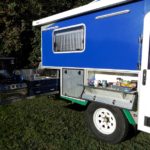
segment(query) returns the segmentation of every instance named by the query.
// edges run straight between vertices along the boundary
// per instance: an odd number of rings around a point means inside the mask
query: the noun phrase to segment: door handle
[[[147,70],[145,68],[143,71],[143,79],[142,83],[145,87],[146,83],[147,73]]]

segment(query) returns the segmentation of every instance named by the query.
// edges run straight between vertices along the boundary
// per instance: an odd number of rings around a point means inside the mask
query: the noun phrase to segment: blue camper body
[[[41,67],[51,69],[60,69],[60,96],[69,101],[83,105],[88,105],[87,112],[87,119],[89,126],[93,132],[99,139],[112,143],[118,143],[124,139],[128,131],[128,122],[133,126],[137,125],[139,130],[150,133],[150,103],[149,99],[150,83],[150,19],[150,0],[97,0],[81,7],[38,20],[33,22],[33,26],[42,26],[41,31],[41,59],[42,57]]]
[[[113,7],[102,10],[100,10],[71,18],[59,21],[53,24],[48,26],[42,30],[42,65],[45,67],[67,67],[90,68],[110,69],[129,70],[137,70],[140,58],[140,44],[138,40],[142,34],[143,28],[143,20],[145,13],[145,1],[140,0],[135,2],[130,2],[126,4]],[[55,30],[72,27],[78,25],[84,25],[85,42],[85,46],[83,51],[79,52],[78,51],[65,53],[61,52],[54,52],[54,45],[53,41],[54,35]],[[117,12],[128,11],[130,12],[123,14],[119,15],[115,15],[112,17],[95,19],[101,16]]]

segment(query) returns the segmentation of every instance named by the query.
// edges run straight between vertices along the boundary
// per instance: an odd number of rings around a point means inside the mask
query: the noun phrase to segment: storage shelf
[[[113,88],[107,87],[105,88],[101,87],[97,87],[86,85],[83,86],[89,88],[90,88],[103,90],[106,91],[110,91],[122,93],[129,94],[136,94],[137,92],[138,91],[133,91],[129,92],[118,90]],[[118,87],[119,89],[119,86]]]

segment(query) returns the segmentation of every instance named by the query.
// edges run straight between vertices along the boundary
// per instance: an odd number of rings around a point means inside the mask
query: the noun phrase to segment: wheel
[[[96,103],[90,103],[86,111],[86,117],[89,128],[94,134],[97,138],[101,140],[112,144],[116,144],[120,142],[125,139],[126,135],[127,136],[129,124],[123,113],[119,108],[113,107],[107,105]]]

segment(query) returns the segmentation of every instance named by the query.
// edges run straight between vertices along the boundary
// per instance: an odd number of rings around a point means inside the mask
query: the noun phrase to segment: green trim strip
[[[62,96],[60,97],[64,99],[72,102],[75,103],[85,106],[87,105],[88,101],[85,100],[81,101],[77,99],[73,98],[65,97],[66,96]]]
[[[123,111],[126,117],[131,125],[136,125],[136,123],[133,118],[129,111],[127,109],[123,109]]]

